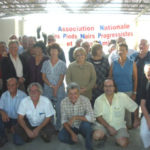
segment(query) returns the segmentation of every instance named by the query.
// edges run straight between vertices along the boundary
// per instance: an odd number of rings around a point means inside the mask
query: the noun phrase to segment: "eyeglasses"
[[[109,88],[114,87],[114,85],[104,85],[104,87]]]
[[[77,54],[76,57],[85,56],[84,54]]]

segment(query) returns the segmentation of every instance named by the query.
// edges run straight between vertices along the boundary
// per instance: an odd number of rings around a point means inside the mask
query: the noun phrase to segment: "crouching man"
[[[125,94],[120,92],[117,92],[115,84],[113,80],[111,79],[106,79],[104,82],[104,94],[97,98],[94,105],[94,111],[96,119],[96,122],[93,127],[94,129],[94,131],[93,136],[94,140],[100,140],[107,136],[107,135],[114,136],[115,136],[116,140],[116,143],[122,147],[126,147],[127,146],[129,142],[128,141],[129,135],[126,128],[126,123],[124,119],[125,117],[125,111],[126,109],[131,112],[134,112],[137,108],[137,104]],[[137,118],[136,117],[134,121],[137,122]]]
[[[59,133],[58,137],[60,141],[70,144],[72,144],[77,143],[79,139],[78,138],[77,134],[80,133],[85,139],[85,144],[86,150],[91,150],[93,149],[92,144],[92,130],[91,126],[95,119],[94,118],[94,114],[91,105],[90,101],[87,97],[83,96],[80,95],[80,88],[78,84],[74,83],[70,83],[67,88],[68,97],[62,100],[61,105],[61,120],[63,127],[63,128]]]
[[[18,89],[18,83],[16,78],[9,78],[7,81],[7,86],[8,90],[2,94],[0,102],[0,147],[1,147],[8,141],[7,136],[5,130],[5,128],[10,129],[10,130],[13,134],[14,130],[14,127],[17,123],[17,119],[18,113],[17,115],[17,110],[19,106],[19,105],[23,98],[27,96],[23,91],[19,90]]]
[[[40,134],[42,138],[45,142],[49,142],[51,138],[52,135],[55,131],[54,127],[51,122],[51,118],[55,113],[55,111],[49,99],[41,95],[42,93],[42,88],[40,84],[35,82],[30,84],[27,90],[29,94],[29,96],[23,99],[21,103],[20,104],[18,111],[18,123],[15,128],[14,140],[14,144],[19,145],[21,145],[25,143],[25,142],[29,142]]]

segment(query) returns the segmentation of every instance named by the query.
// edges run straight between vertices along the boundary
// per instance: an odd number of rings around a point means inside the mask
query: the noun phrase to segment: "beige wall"
[[[10,35],[15,34],[15,20],[13,19],[0,19],[0,41],[4,41],[8,43],[8,39]]]
[[[23,35],[24,32],[23,27],[23,18],[22,20],[14,19],[0,19],[0,41],[5,41],[8,45],[8,41],[10,40],[8,40],[11,35],[14,34],[18,37]]]

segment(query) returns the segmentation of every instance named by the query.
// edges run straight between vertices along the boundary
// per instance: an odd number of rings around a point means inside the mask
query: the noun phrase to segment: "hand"
[[[32,130],[28,129],[27,128],[26,132],[29,138],[34,138],[35,136]]]
[[[81,88],[80,91],[81,94],[85,92],[86,90],[86,88]]]
[[[73,142],[77,143],[78,142],[78,138],[76,134],[74,132],[71,136]]]
[[[56,97],[57,97],[58,86],[56,85],[57,86],[52,86],[53,90],[53,96]]]
[[[35,137],[37,137],[38,136],[40,131],[38,127],[33,130],[34,136]]]
[[[131,98],[131,99],[135,100],[136,98],[136,94],[132,93]]]
[[[114,128],[110,126],[108,129],[109,132],[111,136],[113,136],[117,134],[117,132]]]
[[[68,123],[71,127],[72,125],[76,119],[76,117],[74,115],[73,118],[72,116],[68,122]]]
[[[18,84],[23,84],[25,80],[24,79],[23,77],[20,77],[18,81],[20,83]]]
[[[146,120],[147,122],[147,124],[150,131],[150,117]]]
[[[37,37],[39,40],[40,36],[41,27],[40,25],[37,29]]]
[[[8,122],[10,120],[8,116],[5,112],[3,112],[1,113],[2,117],[2,121],[4,122]]]
[[[134,119],[133,127],[136,128],[140,125],[140,118],[135,118],[137,119]]]
[[[2,57],[8,57],[8,55],[7,51],[5,51],[2,53]]]

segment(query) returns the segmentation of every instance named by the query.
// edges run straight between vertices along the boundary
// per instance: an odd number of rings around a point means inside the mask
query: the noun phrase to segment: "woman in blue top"
[[[118,91],[127,93],[134,101],[136,97],[137,83],[137,70],[136,63],[131,60],[127,57],[128,47],[127,45],[123,43],[124,44],[120,44],[118,49],[119,59],[113,62],[111,66],[109,76],[113,78],[117,86],[118,90]],[[132,123],[128,123],[130,124]],[[130,126],[132,125],[128,125]]]
[[[48,97],[52,102],[55,107],[56,111],[56,118],[57,116],[56,125],[56,129],[58,129],[61,127],[60,110],[60,103],[63,98],[65,98],[65,90],[63,80],[64,80],[64,76],[66,73],[66,67],[65,63],[58,58],[60,51],[61,50],[59,45],[55,43],[52,43],[48,48],[48,54],[50,55],[50,59],[45,61],[43,64],[41,71],[42,73],[42,78],[44,82],[44,95]]]

